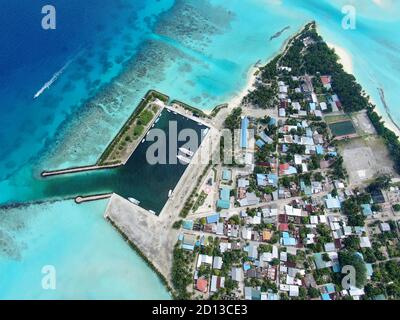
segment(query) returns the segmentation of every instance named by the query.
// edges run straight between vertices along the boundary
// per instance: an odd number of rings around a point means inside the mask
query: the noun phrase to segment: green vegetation
[[[194,255],[192,252],[186,251],[180,248],[178,244],[174,248],[173,256],[172,273],[172,283],[175,290],[175,298],[178,300],[186,300],[190,298],[190,295],[187,291],[187,287],[192,284],[192,265],[194,261]]]
[[[241,118],[242,110],[241,108],[235,108],[231,113],[225,120],[225,122],[224,124],[226,128],[231,130],[232,132],[236,129],[240,128],[240,122]]]
[[[197,193],[197,189],[198,189],[202,181],[207,173],[210,169],[212,165],[212,163],[210,162],[203,171],[203,172],[198,179],[195,187],[192,191],[192,192],[189,196],[185,202],[184,206],[180,213],[180,216],[184,218],[187,217],[188,214],[195,204],[195,203],[194,199]]]
[[[356,275],[356,286],[359,288],[363,288],[367,281],[367,270],[364,262],[362,258],[358,254],[353,251],[350,251],[344,250],[339,252],[339,260],[341,265],[343,266],[350,265],[354,267],[356,272],[355,277]]]
[[[361,209],[360,204],[364,203],[365,202],[359,203],[358,204],[357,198],[353,197],[350,198],[343,202],[342,207],[342,211],[348,218],[348,225],[351,226],[364,226],[365,217],[361,214]]]
[[[382,119],[374,110],[374,106],[370,105],[367,113],[378,134],[384,139],[394,163],[395,170],[400,174],[400,142],[397,136],[394,132],[387,128],[386,128]]]
[[[172,227],[175,229],[180,229],[182,226],[183,220],[179,220],[175,222],[174,223]]]
[[[375,297],[376,293],[381,294],[385,293],[389,299],[400,299],[400,266],[398,261],[391,260],[391,261],[380,263],[375,266],[374,273],[372,277],[374,284],[366,287],[366,293],[369,298]]]
[[[124,152],[134,140],[138,140],[144,132],[145,128],[152,120],[160,108],[154,105],[150,108],[147,107],[155,100],[158,99],[168,103],[169,97],[151,89],[146,95],[142,101],[138,105],[129,118],[122,127],[120,131],[106,149],[99,159],[97,163],[100,166],[116,164],[122,163]]]

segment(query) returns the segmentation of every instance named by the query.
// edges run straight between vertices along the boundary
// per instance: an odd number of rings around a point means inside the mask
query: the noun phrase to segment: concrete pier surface
[[[109,169],[116,168],[122,165],[118,164],[115,164],[113,165],[100,166],[96,165],[79,167],[72,168],[59,170],[51,171],[43,171],[40,175],[44,178],[54,176],[70,174],[77,173],[87,172],[91,171]]]
[[[101,200],[111,198],[112,194],[101,194],[101,195],[83,196],[79,196],[75,198],[75,202],[78,204],[80,204],[86,202]]]
[[[173,250],[178,238],[178,231],[172,228],[173,221],[170,221],[164,217],[159,217],[150,213],[144,209],[113,193],[104,215],[105,218],[111,221],[128,240],[150,261],[154,268],[164,276],[171,287],[171,273],[173,256]]]

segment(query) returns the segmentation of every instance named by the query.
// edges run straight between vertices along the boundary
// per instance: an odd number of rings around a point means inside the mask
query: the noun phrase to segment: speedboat
[[[181,152],[189,157],[193,157],[194,154],[195,153],[183,147],[182,147],[178,149],[180,150],[178,151],[182,151]]]
[[[136,205],[139,205],[140,203],[140,201],[134,198],[131,197],[127,199],[132,203]]]
[[[189,164],[191,161],[192,160],[182,155],[178,155],[177,157],[182,163]]]

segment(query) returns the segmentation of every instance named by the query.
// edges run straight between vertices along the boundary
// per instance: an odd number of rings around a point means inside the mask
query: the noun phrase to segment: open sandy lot
[[[350,183],[355,186],[365,184],[378,175],[383,174],[390,174],[396,177],[398,176],[393,169],[393,161],[390,159],[388,151],[382,139],[377,136],[369,136],[348,140],[350,141],[340,143],[339,147],[344,159],[344,165],[349,175]]]

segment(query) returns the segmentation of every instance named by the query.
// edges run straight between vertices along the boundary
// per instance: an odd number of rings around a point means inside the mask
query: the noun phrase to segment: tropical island
[[[315,23],[310,23],[290,40],[280,54],[255,72],[255,81],[239,105],[232,106],[218,117],[226,130],[255,130],[255,141],[241,141],[240,151],[246,159],[253,157],[254,161],[246,164],[210,165],[202,174],[202,180],[191,193],[190,199],[173,227],[181,232],[174,250],[172,269],[172,282],[176,299],[236,299],[257,300],[308,299],[315,300],[364,299],[371,300],[398,299],[400,295],[398,274],[400,270],[399,203],[400,144],[397,135],[388,129],[354,76],[345,72],[336,53],[318,35]],[[352,266],[356,271],[355,282],[345,286],[342,281],[346,274],[341,271],[346,266]],[[225,153],[223,143],[219,152]]]
[[[164,94],[154,91],[149,92],[106,149],[96,165],[82,168],[82,170],[103,170],[117,166],[124,166],[165,110],[181,116],[207,129],[199,148],[193,152],[183,151],[188,157],[187,166],[159,214],[146,210],[136,202],[114,193],[106,195],[110,200],[104,216],[156,272],[175,299],[318,300],[376,300],[400,298],[400,236],[399,229],[400,199],[400,143],[395,133],[388,129],[354,76],[345,72],[336,53],[325,43],[312,21],[291,38],[279,54],[263,67],[256,67],[249,87],[237,98],[206,112],[180,101],[172,101]],[[349,265],[356,271],[354,282],[344,282]],[[229,143],[222,136],[223,129],[240,136]],[[234,161],[229,163],[213,160],[224,159],[226,155],[234,156]],[[62,174],[67,174],[76,169],[66,169]],[[98,195],[87,200],[98,200]]]

